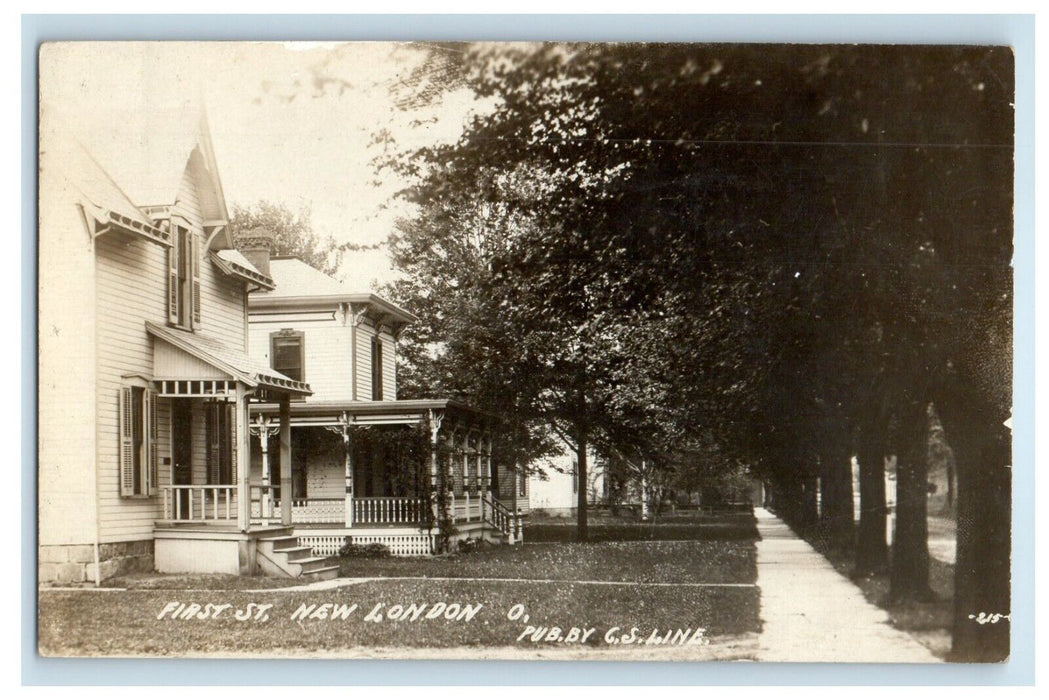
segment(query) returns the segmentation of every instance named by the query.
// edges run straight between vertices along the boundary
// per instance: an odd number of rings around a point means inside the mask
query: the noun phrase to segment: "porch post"
[[[289,527],[292,523],[292,500],[293,496],[292,475],[290,408],[290,398],[288,394],[283,394],[279,400],[280,436],[281,492],[281,524]]]
[[[519,480],[520,466],[519,459],[515,457],[514,465],[512,469],[513,476],[511,488],[511,508],[512,514],[511,533],[508,539],[509,544],[515,544],[517,532],[517,496],[519,487],[518,478]]]
[[[236,437],[234,470],[237,484],[237,529],[245,533],[249,528],[250,522],[250,504],[251,498],[249,482],[250,470],[250,435],[248,423],[248,402],[243,385],[238,382],[235,391],[234,418],[235,424],[234,428]]]
[[[269,488],[271,480],[271,475],[268,456],[268,436],[269,422],[267,418],[260,414],[259,417],[259,435],[261,451],[262,489],[260,500],[260,513],[263,525],[269,525],[268,519],[271,513],[271,494]]]
[[[440,491],[444,486],[439,467],[439,432],[444,414],[429,410],[429,426],[431,435],[430,446],[430,507],[432,523],[431,527],[436,526],[440,537],[441,521],[442,515],[440,505],[441,498],[437,498]]]
[[[475,489],[478,496],[483,495],[483,476],[482,451],[484,442],[483,433],[478,435],[477,442],[477,447],[475,453]]]
[[[487,450],[484,456],[485,462],[485,479],[484,486],[490,494],[491,492],[492,460],[492,439],[490,435],[487,444]],[[496,496],[492,494],[493,501]]]
[[[353,505],[354,492],[353,475],[353,463],[352,446],[349,427],[349,414],[343,413],[341,417],[344,452],[345,505],[345,526],[352,529],[354,520]]]
[[[484,537],[485,511],[485,505],[486,485],[484,467],[484,451],[486,444],[483,432],[478,436],[476,457],[477,483],[480,511],[480,518],[482,529],[482,540]]]

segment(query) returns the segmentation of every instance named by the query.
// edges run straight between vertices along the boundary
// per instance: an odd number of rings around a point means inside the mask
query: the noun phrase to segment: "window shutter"
[[[134,495],[134,457],[133,428],[132,424],[134,413],[132,404],[133,396],[131,387],[122,387],[120,391],[118,412],[120,440],[119,446],[120,484],[120,496],[125,497]]]
[[[179,279],[178,275],[179,267],[179,241],[180,237],[178,227],[173,227],[173,244],[168,250],[169,280],[168,285],[169,323],[178,324],[179,318]]]
[[[383,400],[382,371],[383,367],[382,348],[382,343],[378,334],[372,338],[372,396],[373,400]]]
[[[145,393],[147,419],[149,423],[147,432],[149,449],[148,456],[147,489],[148,496],[156,496],[158,487],[158,421],[157,392],[148,389]]]
[[[219,449],[220,439],[218,426],[219,408],[216,403],[210,402],[205,404],[206,408],[205,414],[206,430],[206,457],[207,483],[214,485],[220,483],[220,467],[221,461]]]
[[[200,238],[196,234],[190,233],[190,249],[191,259],[190,272],[191,276],[192,314],[192,325],[197,328],[201,323],[201,296],[200,273]]]

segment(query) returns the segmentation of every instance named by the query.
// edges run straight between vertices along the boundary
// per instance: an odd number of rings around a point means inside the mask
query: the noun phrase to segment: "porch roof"
[[[312,419],[319,424],[338,422],[342,414],[348,414],[352,423],[375,424],[415,423],[425,418],[429,411],[443,411],[446,415],[459,416],[480,422],[499,423],[499,417],[472,407],[456,399],[420,399],[414,400],[372,401],[332,400],[291,403],[291,419]],[[258,403],[251,406],[252,415],[277,415],[279,408],[276,403]]]
[[[202,334],[158,325],[147,321],[146,327],[149,334],[226,375],[250,387],[302,396],[309,395],[313,393],[307,383],[294,380],[258,361],[251,358],[245,353],[229,347],[220,341]],[[191,376],[183,376],[186,370],[174,362],[166,362],[157,354],[154,370],[155,379],[201,379],[198,372]]]

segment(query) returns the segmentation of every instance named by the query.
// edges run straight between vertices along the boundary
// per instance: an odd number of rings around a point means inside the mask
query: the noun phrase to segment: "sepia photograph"
[[[98,657],[825,662],[923,664],[1003,664],[1012,654],[1015,63],[1010,46],[742,43],[62,41],[39,46],[38,319],[36,596],[37,648],[42,657]]]

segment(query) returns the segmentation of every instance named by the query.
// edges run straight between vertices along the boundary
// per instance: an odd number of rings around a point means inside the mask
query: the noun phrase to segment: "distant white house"
[[[574,452],[566,448],[562,453],[543,462],[529,478],[529,502],[532,514],[558,517],[574,517],[577,510],[580,485],[578,475],[578,461]],[[605,490],[604,475],[598,464],[596,453],[591,450],[588,456],[588,475],[584,486],[588,504],[594,505],[603,501]]]

